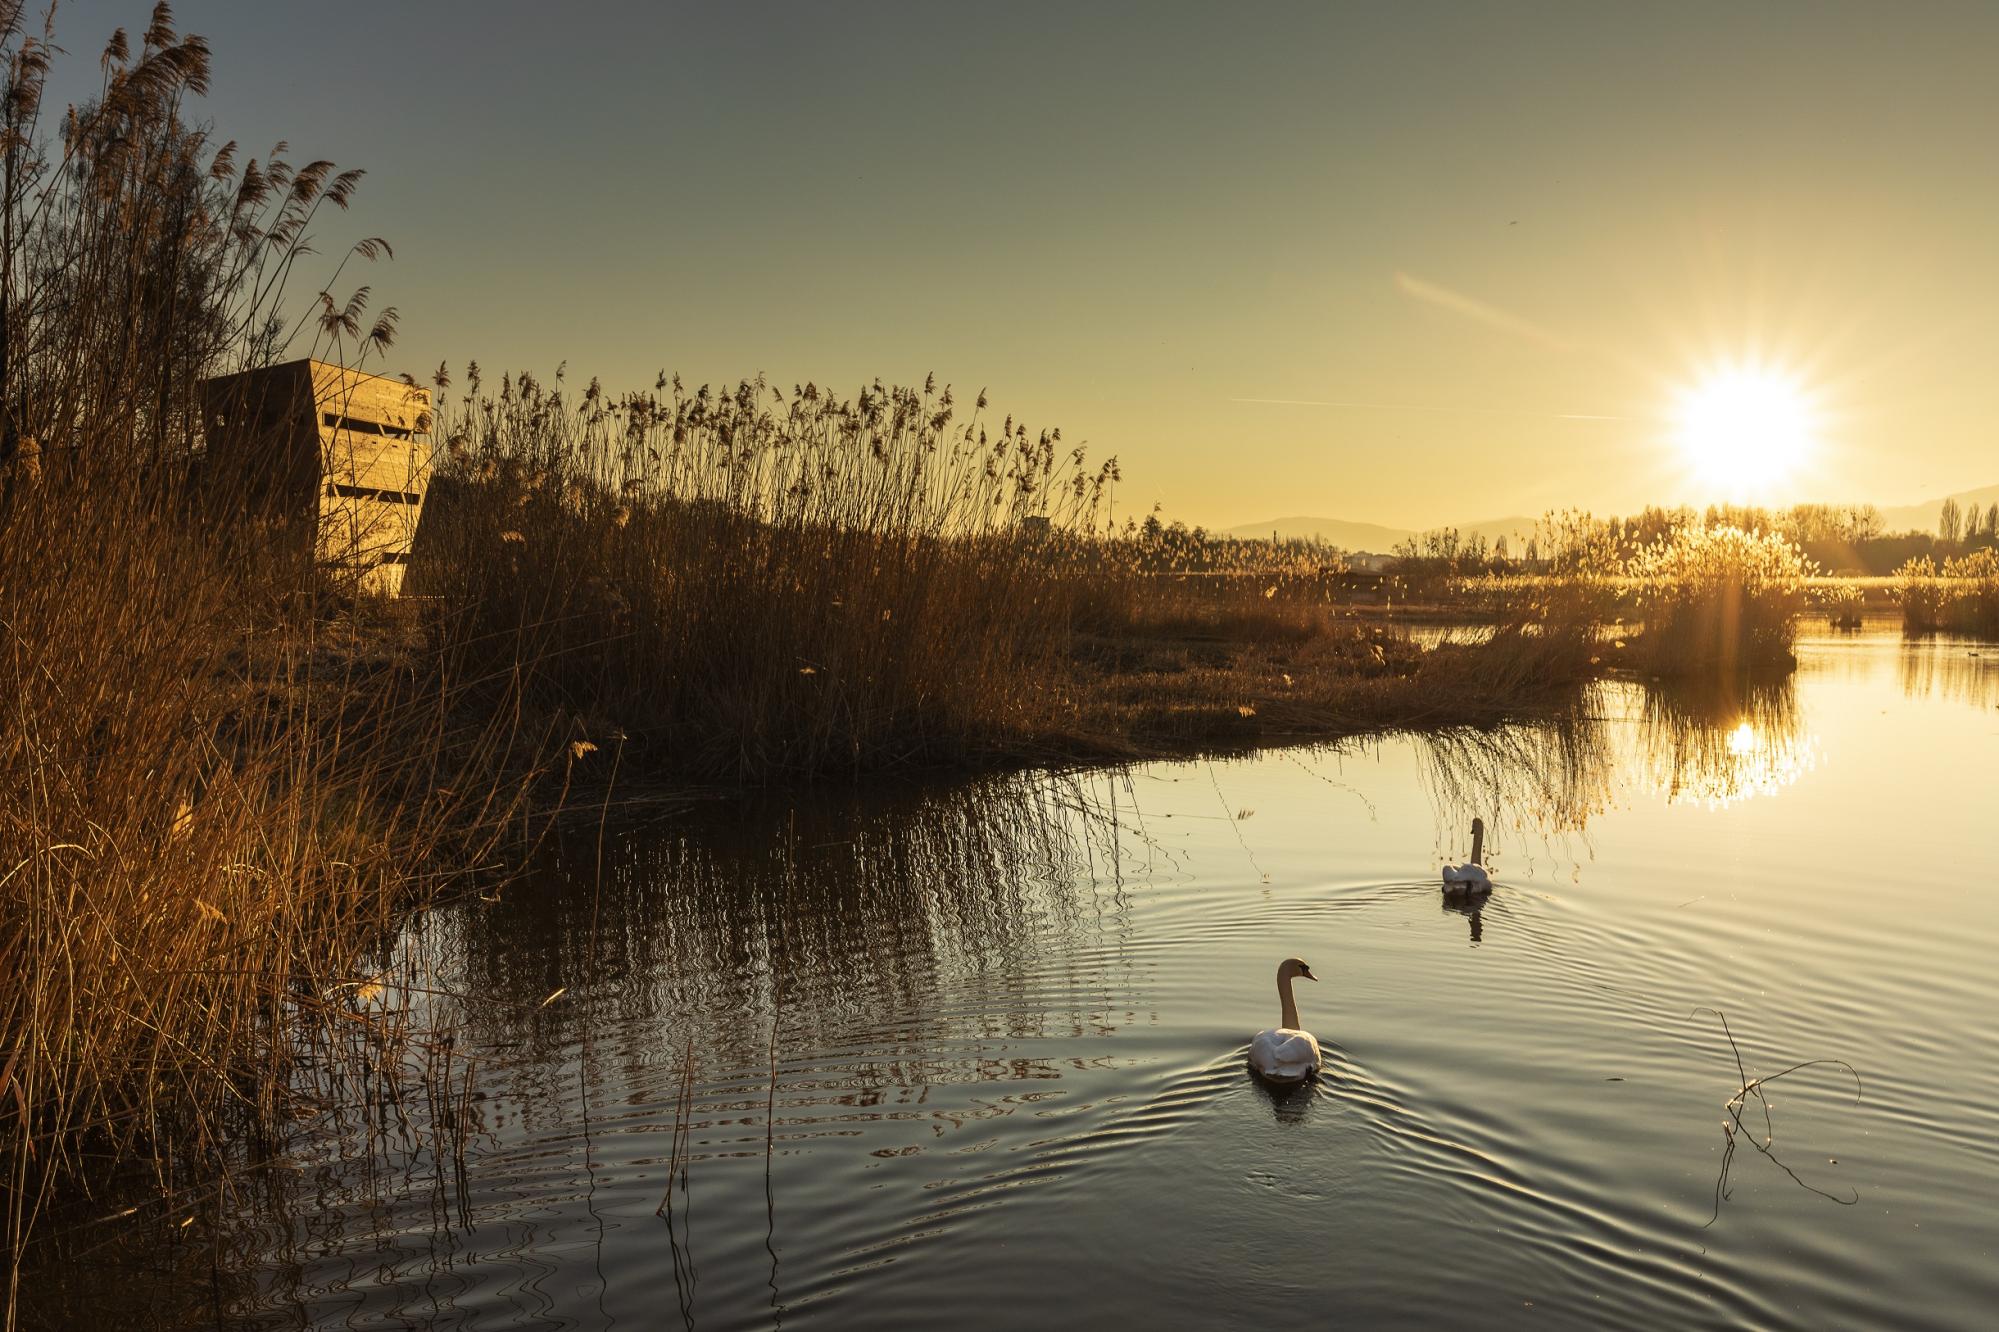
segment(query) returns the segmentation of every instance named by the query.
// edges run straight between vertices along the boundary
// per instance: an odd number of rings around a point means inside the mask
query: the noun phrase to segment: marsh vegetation
[[[1926,556],[1909,562],[1897,573],[1896,592],[1902,611],[1905,631],[1914,634],[1945,632],[1987,638],[1999,637],[1999,552],[1989,547],[1945,558],[1940,566]]]

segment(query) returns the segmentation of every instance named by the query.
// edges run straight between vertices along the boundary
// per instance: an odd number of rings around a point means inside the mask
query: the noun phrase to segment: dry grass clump
[[[1940,569],[1928,556],[1909,560],[1896,574],[1896,596],[1902,608],[1905,633],[1924,634],[1942,631],[1981,637],[1999,637],[1999,553],[1988,547],[1946,559]]]
[[[1455,605],[1501,628],[1544,637],[1585,658],[1594,655],[1598,637],[1629,593],[1623,579],[1608,571],[1578,569],[1542,575],[1487,574],[1457,580],[1449,589]]]
[[[1798,619],[1807,606],[1806,580],[1813,568],[1796,545],[1780,535],[1731,527],[1684,527],[1642,548],[1626,562],[1625,573],[1643,621],[1643,632],[1634,645],[1634,659],[1654,674],[1666,674],[1791,662]]]
[[[1046,730],[1059,707],[1050,679],[1100,566],[1083,537],[1116,471],[1010,419],[988,427],[982,397],[962,425],[950,390],[871,387],[844,401],[808,385],[786,394],[754,381],[722,394],[663,381],[654,392],[607,400],[593,383],[577,402],[526,376],[442,405],[439,424],[452,446],[412,567],[411,586],[466,610],[470,669],[498,680],[519,674],[529,698],[576,718],[592,737],[628,736],[628,760],[674,776],[737,782],[902,765],[963,763]]]
[[[1819,580],[1810,586],[1809,593],[1812,603],[1827,616],[1829,626],[1836,629],[1856,629],[1861,627],[1865,598],[1863,587],[1850,578],[1833,581]]]
[[[1907,560],[1896,573],[1895,597],[1902,609],[1905,632],[1917,634],[1932,633],[1941,628],[1946,590],[1938,580],[1936,563],[1927,555]]]
[[[320,1045],[353,1034],[338,984],[364,974],[367,949],[390,935],[403,910],[484,851],[511,802],[485,803],[510,763],[497,729],[461,726],[434,669],[378,632],[372,650],[342,639],[353,630],[321,617],[289,570],[246,566],[190,528],[165,477],[99,470],[17,492],[0,519],[0,798],[0,965],[12,979],[0,994],[0,1143],[7,1230],[15,1255],[67,1183],[89,1187],[115,1160],[156,1150],[163,1183],[183,1153],[211,1157],[234,1131],[281,1122],[298,1105],[301,1026],[329,1028]]]

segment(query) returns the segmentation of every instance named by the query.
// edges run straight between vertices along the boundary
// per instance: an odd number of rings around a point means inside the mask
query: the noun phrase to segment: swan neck
[[[1482,854],[1484,834],[1484,828],[1482,820],[1474,819],[1472,827],[1472,848],[1470,862],[1475,865],[1482,865]]]
[[[1293,992],[1293,977],[1286,974],[1280,976],[1278,982],[1281,1004],[1281,1013],[1280,1028],[1295,1030],[1301,1029]]]

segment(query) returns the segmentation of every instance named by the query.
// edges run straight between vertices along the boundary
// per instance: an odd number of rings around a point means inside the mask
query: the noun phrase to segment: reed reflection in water
[[[1818,761],[1817,740],[1803,726],[1791,677],[1733,679],[1700,684],[1652,685],[1643,691],[1644,750],[1653,787],[1672,802],[1724,807],[1742,800],[1775,795],[1810,771]]]
[[[344,1196],[315,1195],[309,1247],[330,1255],[365,1246],[372,1262],[327,1282],[324,1264],[301,1259],[278,1267],[268,1298],[323,1314],[343,1304],[340,1286],[368,1287],[370,1305],[484,1308],[544,1256],[584,1244],[646,1271],[614,1283],[590,1265],[580,1273],[593,1301],[625,1302],[658,1279],[644,1255],[673,1277],[672,1308],[744,1311],[786,1298],[785,1257],[838,1241],[845,1199],[822,1174],[800,1197],[789,1182],[791,1160],[831,1142],[864,1142],[841,1172],[857,1194],[976,1123],[1040,1104],[1063,1074],[1117,1062],[1092,1044],[1140,1016],[1116,1001],[1130,981],[1119,951],[1121,861],[1145,850],[1110,781],[1013,778],[941,792],[824,793],[704,814],[614,846],[600,875],[589,831],[558,847],[539,876],[478,909],[435,913],[406,944],[450,958],[437,969],[468,995],[461,1041],[483,1053],[484,1110],[467,1227],[411,1190],[387,1200],[360,1178]],[[770,1192],[745,1188],[771,1162]]]
[[[1936,643],[1912,645],[1897,656],[1898,674],[1905,694],[1918,698],[1938,697],[1988,711],[1999,708],[1999,645],[1947,640]]]
[[[1482,730],[1463,728],[1410,737],[1439,825],[1449,834],[1479,816],[1520,838],[1533,834],[1552,844],[1579,837],[1619,799],[1650,790],[1670,802],[1722,807],[1752,797],[1774,795],[1810,771],[1818,759],[1818,739],[1806,728],[1791,677],[1748,677],[1723,681],[1603,682],[1584,692],[1575,706],[1532,725],[1516,724]],[[1496,842],[1489,860],[1503,863],[1504,845]]]

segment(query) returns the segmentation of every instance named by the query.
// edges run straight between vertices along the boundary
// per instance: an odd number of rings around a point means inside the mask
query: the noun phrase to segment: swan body
[[[1308,965],[1296,957],[1281,962],[1277,975],[1281,1009],[1280,1026],[1257,1033],[1251,1042],[1248,1055],[1251,1068],[1260,1077],[1275,1084],[1296,1084],[1311,1078],[1321,1066],[1321,1050],[1313,1034],[1300,1028],[1292,987],[1293,978],[1300,976],[1316,981]]]
[[[1315,1037],[1310,1032],[1287,1028],[1260,1031],[1252,1040],[1249,1059],[1256,1073],[1267,1081],[1285,1084],[1299,1083],[1312,1076],[1321,1064],[1321,1051]]]
[[[1472,825],[1472,855],[1466,863],[1459,865],[1444,865],[1442,872],[1442,881],[1446,892],[1484,892],[1490,890],[1491,882],[1488,872],[1481,863],[1484,829],[1482,819],[1474,818]]]

